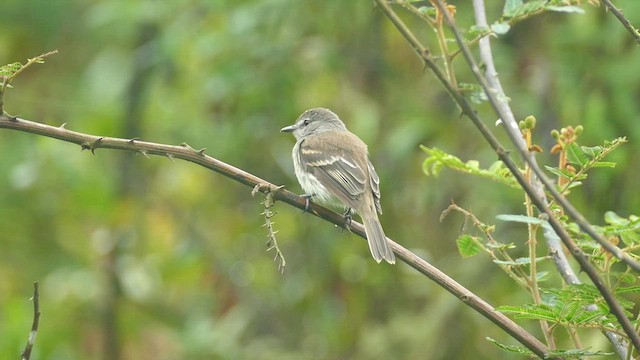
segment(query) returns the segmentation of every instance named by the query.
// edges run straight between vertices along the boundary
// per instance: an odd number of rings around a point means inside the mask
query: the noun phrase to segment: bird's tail
[[[395,264],[395,256],[387,240],[380,222],[374,208],[373,210],[362,214],[362,219],[371,253],[374,259],[379,263],[384,259],[391,264]]]

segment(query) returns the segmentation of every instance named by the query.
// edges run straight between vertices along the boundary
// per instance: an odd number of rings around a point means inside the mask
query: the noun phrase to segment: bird
[[[391,264],[395,264],[395,255],[388,242],[378,216],[382,211],[380,200],[380,180],[369,158],[367,145],[357,136],[349,131],[339,116],[327,108],[313,108],[303,112],[292,125],[282,128],[281,132],[293,133],[296,140],[292,153],[295,174],[300,185],[305,192],[302,196],[325,205],[342,204],[346,209],[345,215],[350,221],[352,210],[361,217],[372,256],[378,264],[383,260]]]

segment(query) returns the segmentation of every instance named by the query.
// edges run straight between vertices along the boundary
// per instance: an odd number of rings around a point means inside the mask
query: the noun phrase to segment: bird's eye
[[[304,125],[306,126],[307,125],[311,122],[310,121],[307,117],[307,119],[304,119],[303,124]]]

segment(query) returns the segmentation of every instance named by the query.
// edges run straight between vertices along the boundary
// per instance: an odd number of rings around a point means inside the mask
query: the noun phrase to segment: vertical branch
[[[541,304],[542,300],[538,284],[537,259],[537,232],[539,225],[528,222],[527,224],[530,264],[530,290],[535,304]],[[522,131],[524,135],[525,142],[528,149],[532,148],[532,131],[535,127],[535,121],[530,120],[532,116],[523,122],[524,125]],[[555,340],[553,336],[553,331],[550,327],[547,321],[540,320],[540,325],[548,345],[552,350],[556,348]],[[535,217],[534,206],[528,194],[525,194],[525,203],[526,213],[528,217]],[[531,185],[534,177],[530,168],[527,166],[525,170],[525,178]]]
[[[458,88],[458,84],[453,65],[453,59],[450,54],[444,29],[443,22],[444,15],[440,14],[440,10],[439,9],[436,21],[436,31],[439,45],[444,63],[444,66],[447,77],[454,88]]]
[[[32,328],[29,335],[27,343],[21,355],[21,360],[29,360],[30,358],[37,334],[39,326],[40,311],[39,308],[39,286],[38,282],[34,282],[34,291],[32,299],[34,306],[34,314],[33,319]]]

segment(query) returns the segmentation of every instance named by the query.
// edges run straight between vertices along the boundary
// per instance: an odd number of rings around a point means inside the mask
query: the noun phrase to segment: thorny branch
[[[622,24],[632,35],[637,43],[640,45],[640,33],[637,29],[633,27],[628,19],[624,15],[621,10],[616,7],[610,0],[600,0],[610,12],[611,11]]]

